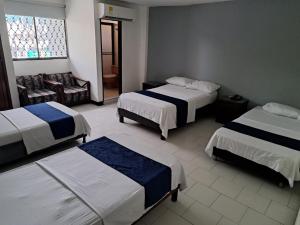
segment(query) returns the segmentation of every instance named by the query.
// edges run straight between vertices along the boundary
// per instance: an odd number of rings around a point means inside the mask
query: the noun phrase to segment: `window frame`
[[[16,58],[12,57],[12,60],[15,61],[29,61],[46,60],[64,59],[68,59],[69,57],[68,45],[67,36],[66,23],[65,19],[60,19],[63,20],[64,24],[65,41],[66,47],[66,56],[64,57],[40,57],[40,53],[39,50],[37,34],[36,25],[36,19],[35,21],[36,16],[30,16],[33,17],[35,32],[35,39],[37,44],[37,48],[38,56],[37,58]],[[21,15],[13,15],[16,16],[23,16]],[[48,18],[51,19],[58,19],[56,18]]]

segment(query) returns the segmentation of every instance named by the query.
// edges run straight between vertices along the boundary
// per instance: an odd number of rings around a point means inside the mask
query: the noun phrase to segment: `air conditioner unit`
[[[136,17],[136,13],[134,9],[123,7],[112,5],[102,3],[98,3],[99,5],[98,9],[99,11],[99,18],[105,18],[107,19],[118,20],[133,21]]]

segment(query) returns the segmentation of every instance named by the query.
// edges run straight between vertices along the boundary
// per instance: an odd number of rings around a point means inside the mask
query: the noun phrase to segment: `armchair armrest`
[[[88,91],[88,95],[87,97],[89,102],[90,100],[90,88],[91,90],[90,85],[91,87],[90,82],[91,81],[87,81],[77,77],[73,76],[77,83],[80,87],[86,87]]]
[[[74,76],[72,77],[75,79],[79,86],[84,87],[84,86],[88,86],[89,89],[90,83],[90,82]]]
[[[17,84],[17,87],[19,95],[20,102],[21,106],[24,106],[29,104],[29,100],[28,95],[27,88],[21,85]]]
[[[44,78],[44,83],[48,89],[52,90],[52,91],[56,92],[58,102],[64,104],[64,87],[62,83],[50,80],[45,80]]]

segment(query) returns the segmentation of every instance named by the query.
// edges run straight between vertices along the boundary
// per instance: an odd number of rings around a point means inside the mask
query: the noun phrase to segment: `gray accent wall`
[[[150,8],[149,19],[149,35],[147,80],[162,80],[173,75],[184,75],[197,79],[214,81],[222,85],[221,94],[239,94],[249,99],[252,104],[263,104],[270,101],[275,101],[295,106],[300,108],[300,0],[237,0],[235,1],[180,7],[156,7]]]

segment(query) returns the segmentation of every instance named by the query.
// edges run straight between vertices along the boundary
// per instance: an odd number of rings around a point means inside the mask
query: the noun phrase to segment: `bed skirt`
[[[289,184],[288,180],[281,174],[277,172],[266,166],[257,163],[242,157],[234,154],[228,151],[220,149],[214,147],[213,151],[213,155],[218,158],[222,159],[229,162],[234,165],[235,165],[248,172],[252,173],[257,176],[258,175],[270,181],[275,183],[280,186],[290,185]]]
[[[124,122],[124,118],[127,118],[137,122],[145,126],[153,129],[161,133],[162,131],[161,130],[159,124],[152,121],[148,119],[129,111],[121,108],[118,108],[118,113],[120,121],[121,122],[123,123]],[[213,114],[214,112],[215,105],[214,104],[210,104],[196,110],[196,120],[205,116]],[[163,140],[167,139],[161,134],[161,139]]]
[[[27,157],[31,157],[31,155],[35,155],[45,150],[49,150],[54,148],[62,144],[82,138],[84,143],[86,142],[86,134],[83,134],[78,136],[59,143],[55,145],[49,147],[36,152],[30,155],[27,154],[26,148],[23,142],[23,141],[18,142],[10,144],[4,146],[0,146],[0,166],[6,165],[7,164],[12,163]]]

